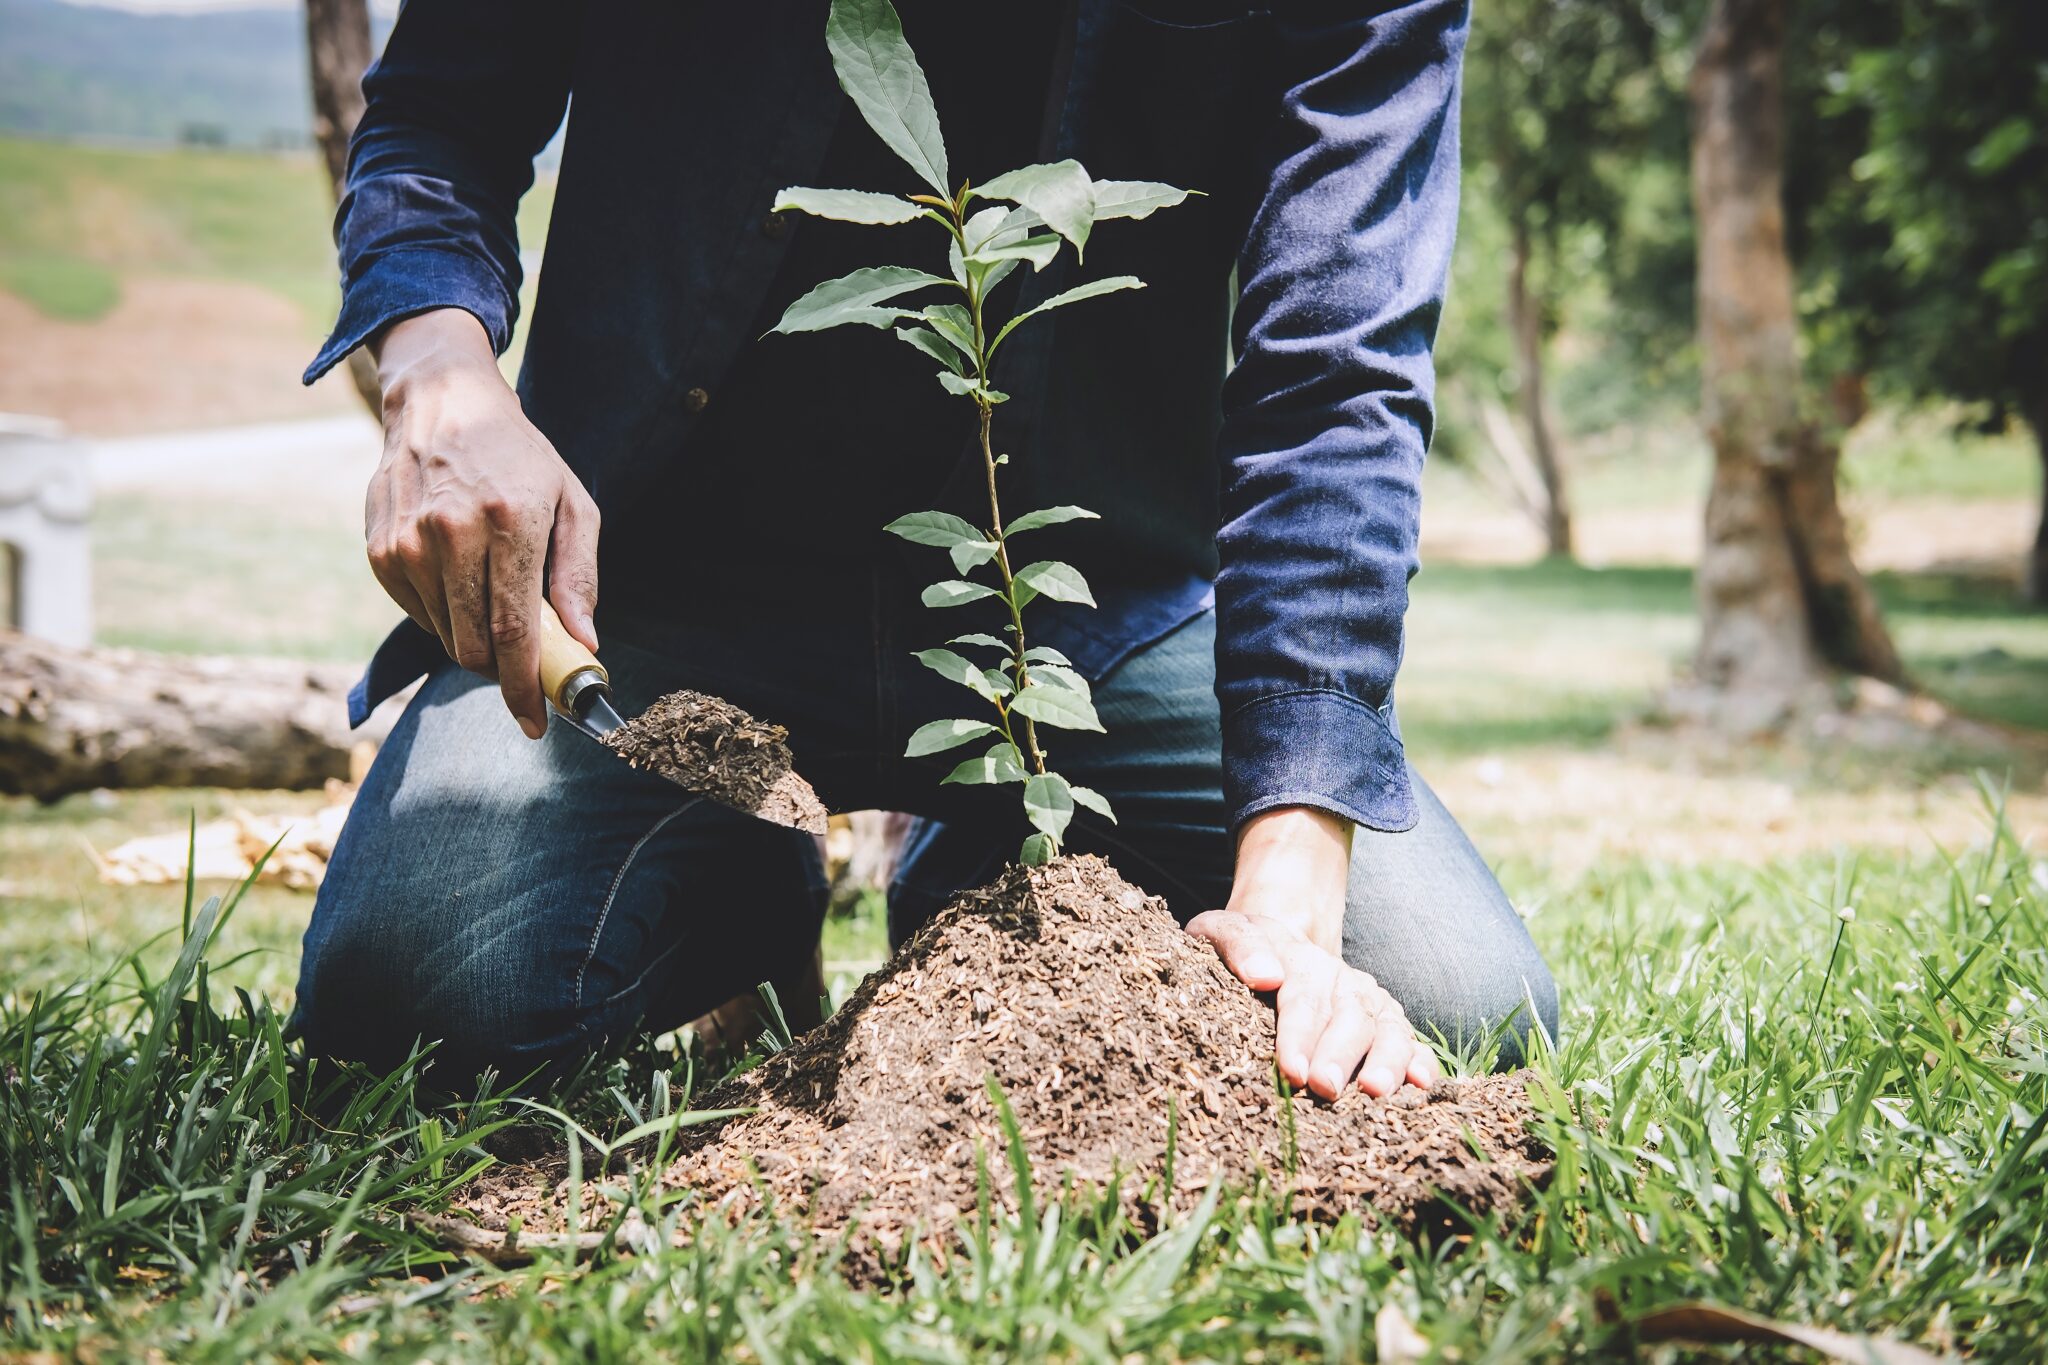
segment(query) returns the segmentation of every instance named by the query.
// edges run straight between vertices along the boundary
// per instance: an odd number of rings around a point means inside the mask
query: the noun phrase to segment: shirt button
[[[760,229],[763,235],[772,240],[781,240],[788,235],[789,223],[787,216],[781,213],[770,213],[761,220]]]
[[[708,391],[701,387],[695,387],[687,391],[684,400],[684,405],[687,411],[693,415],[702,413],[708,405],[710,398]]]

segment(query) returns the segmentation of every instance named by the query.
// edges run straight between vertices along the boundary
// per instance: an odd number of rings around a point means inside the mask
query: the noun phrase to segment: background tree
[[[314,116],[313,129],[337,204],[342,193],[346,177],[349,142],[366,106],[360,82],[374,55],[368,0],[306,0],[307,51]],[[373,416],[381,416],[381,389],[373,360],[365,348],[352,351],[346,360],[351,380]]]
[[[1514,475],[1513,492],[1544,532],[1549,554],[1568,558],[1574,551],[1564,462],[1545,384],[1544,348],[1558,326],[1562,249],[1573,232],[1605,236],[1615,225],[1622,199],[1621,175],[1641,138],[1637,120],[1653,50],[1653,31],[1638,8],[1578,0],[1498,0],[1475,23],[1468,53],[1465,134],[1476,194],[1487,196],[1508,226],[1503,276],[1506,332],[1512,348],[1512,366],[1500,376],[1517,400],[1527,445],[1488,412],[1487,435]]]
[[[1697,299],[1704,427],[1713,451],[1714,469],[1696,585],[1703,625],[1695,666],[1701,706],[1713,719],[1740,731],[1769,729],[1824,698],[1834,669],[1899,681],[1904,673],[1868,587],[1853,563],[1836,490],[1840,447],[1813,414],[1803,383],[1783,194],[1785,155],[1784,66],[1788,0],[1714,0],[1707,14],[1691,78],[1693,204],[1698,236]]]
[[[1799,43],[1814,73],[1797,144],[1813,170],[1794,185],[1794,222],[1800,224],[1820,337],[1843,368],[1903,398],[1947,397],[1973,404],[1984,423],[1999,428],[2016,415],[2032,430],[2048,489],[2048,9],[2036,0],[1891,0],[1883,4],[1814,3],[1809,41]],[[2048,603],[2048,497],[2024,576],[2032,601]]]

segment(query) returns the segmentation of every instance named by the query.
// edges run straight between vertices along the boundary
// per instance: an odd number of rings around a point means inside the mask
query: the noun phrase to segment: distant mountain
[[[0,130],[54,137],[154,142],[199,141],[238,146],[304,145],[310,141],[310,112],[302,10],[295,5],[178,13],[147,13],[46,0],[0,0]],[[377,22],[379,44],[389,21]]]

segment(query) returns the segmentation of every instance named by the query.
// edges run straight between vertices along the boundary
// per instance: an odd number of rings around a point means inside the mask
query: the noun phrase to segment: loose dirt
[[[1353,1089],[1333,1103],[1280,1093],[1273,1070],[1274,1010],[1228,973],[1214,953],[1097,857],[1011,870],[987,888],[963,894],[862,985],[830,1020],[766,1062],[695,1101],[700,1109],[750,1109],[744,1116],[683,1131],[681,1156],[661,1178],[719,1216],[736,1219],[766,1199],[832,1237],[850,1229],[850,1266],[876,1271],[915,1237],[943,1253],[955,1228],[975,1216],[983,1181],[999,1205],[1017,1207],[1006,1129],[989,1081],[1009,1104],[1041,1199],[1067,1181],[1118,1188],[1139,1225],[1197,1204],[1212,1186],[1285,1190],[1298,1213],[1326,1220],[1347,1212],[1433,1234],[1512,1209],[1551,1164],[1531,1133],[1526,1074],[1447,1082],[1426,1093],[1408,1087],[1381,1101]],[[561,1229],[567,1204],[559,1162],[494,1170],[469,1191],[461,1210],[485,1228]],[[606,1213],[594,1184],[581,1199],[588,1226]]]
[[[685,690],[663,696],[639,715],[605,737],[604,742],[630,762],[731,807],[753,813],[765,819],[823,836],[827,830],[827,813],[810,786],[794,770],[785,727],[758,720],[734,704],[708,694]]]

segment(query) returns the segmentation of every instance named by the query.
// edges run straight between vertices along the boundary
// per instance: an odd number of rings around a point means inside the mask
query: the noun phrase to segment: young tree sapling
[[[886,529],[912,542],[946,549],[958,575],[923,589],[924,605],[946,609],[989,600],[1005,610],[1001,634],[967,633],[915,655],[924,665],[980,697],[995,719],[947,719],[921,726],[910,739],[906,756],[926,756],[994,736],[988,750],[959,764],[944,782],[1022,784],[1025,814],[1036,831],[1022,846],[1020,860],[1034,866],[1055,857],[1077,805],[1116,819],[1105,797],[1050,770],[1037,727],[1101,731],[1087,681],[1057,649],[1028,644],[1023,611],[1037,597],[1095,606],[1087,581],[1070,564],[1044,559],[1013,569],[1009,542],[1028,531],[1098,515],[1071,504],[1033,510],[1004,523],[997,472],[1009,457],[996,455],[991,432],[994,410],[1008,398],[990,384],[993,358],[1012,332],[1033,316],[1101,295],[1144,286],[1128,274],[1092,281],[1055,295],[992,328],[984,310],[991,291],[1023,262],[1042,271],[1069,242],[1079,260],[1095,224],[1113,218],[1139,219],[1182,202],[1190,192],[1155,182],[1095,180],[1074,159],[1035,165],[951,189],[947,155],[928,85],[889,0],[833,0],[826,36],[838,80],[870,126],[931,190],[904,196],[842,189],[786,188],[773,208],[873,226],[928,221],[946,233],[947,276],[899,265],[868,267],[819,285],[788,307],[774,331],[797,334],[857,323],[883,329],[938,362],[937,382],[976,406],[988,499],[987,526],[941,511],[915,512],[892,521]],[[944,302],[909,307],[905,297],[933,288],[950,291]],[[1000,650],[1001,663],[985,668],[962,650]],[[969,576],[992,563],[995,583]]]

